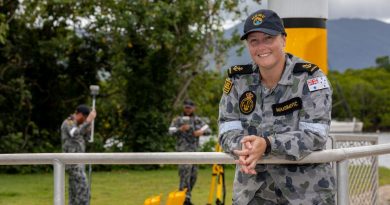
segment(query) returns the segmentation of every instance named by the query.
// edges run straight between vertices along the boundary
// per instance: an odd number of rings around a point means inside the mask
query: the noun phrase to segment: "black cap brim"
[[[248,31],[244,34],[241,36],[240,40],[244,40],[248,38],[247,37],[250,33],[255,32],[260,32],[268,34],[273,36],[277,36],[277,35],[281,34],[281,32],[270,29],[264,28],[254,28],[256,29],[252,29]]]

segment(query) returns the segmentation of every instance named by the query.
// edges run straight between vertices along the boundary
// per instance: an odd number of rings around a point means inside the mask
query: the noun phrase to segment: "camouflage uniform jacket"
[[[172,121],[170,126],[169,129],[169,133],[177,137],[176,150],[176,151],[183,152],[194,152],[198,151],[199,143],[199,137],[197,137],[193,136],[193,132],[200,129],[204,129],[204,135],[207,135],[211,133],[211,130],[207,124],[199,117],[195,115],[190,116],[186,116],[182,115],[182,116],[175,117]],[[184,132],[180,131],[180,127],[185,124],[189,124],[190,125],[190,129]]]
[[[229,71],[229,78],[225,80],[224,93],[219,104],[219,141],[224,151],[234,156],[232,151],[241,149],[240,140],[247,135],[253,135],[266,137],[270,140],[271,148],[268,154],[274,156],[290,160],[299,160],[314,151],[324,150],[327,141],[331,117],[332,91],[330,86],[324,89],[310,88],[314,81],[324,80],[328,83],[326,78],[316,65],[304,61],[290,54],[286,54],[285,69],[276,87],[270,90],[261,85],[261,79],[257,65],[234,66]],[[261,183],[262,173],[267,173],[266,176],[270,176],[275,184],[291,204],[298,204],[294,200],[302,200],[310,194],[315,195],[317,190],[326,189],[333,193],[335,182],[332,170],[329,164],[287,165],[264,165],[260,164],[256,166],[257,176],[241,173],[237,166],[234,184],[233,204],[248,204],[258,190],[263,188]]]
[[[81,153],[85,152],[85,141],[89,139],[90,132],[89,127],[91,123],[89,123],[85,122],[78,126],[76,121],[74,120],[72,116],[70,116],[62,123],[61,130],[61,134],[62,148],[63,152],[76,153]]]

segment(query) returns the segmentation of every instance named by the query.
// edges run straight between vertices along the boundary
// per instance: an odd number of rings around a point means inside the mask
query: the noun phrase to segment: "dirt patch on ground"
[[[380,187],[379,188],[378,195],[379,201],[378,205],[390,205],[390,185],[385,185]]]

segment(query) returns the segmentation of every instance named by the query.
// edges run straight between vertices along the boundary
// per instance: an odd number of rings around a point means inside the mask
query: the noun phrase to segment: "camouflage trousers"
[[[87,205],[89,204],[90,194],[89,186],[85,171],[85,165],[81,164],[76,164],[78,165],[67,165],[66,168],[67,172],[68,170],[69,178],[69,205]]]
[[[282,187],[278,187],[271,176],[267,171],[262,172],[258,172],[257,175],[253,175],[250,177],[255,177],[259,187],[255,192],[252,199],[249,201],[248,205],[335,205],[335,194],[333,189],[316,189],[312,191],[307,190],[300,196],[290,196],[290,200],[284,195],[282,190],[287,193],[289,192],[285,190],[292,188],[286,186]],[[241,205],[243,203],[236,199],[237,200],[233,199],[233,205]],[[245,197],[244,195],[239,197]],[[300,186],[304,186],[303,184]]]
[[[191,199],[191,192],[193,188],[195,185],[197,178],[198,167],[197,165],[185,164],[180,164],[182,165],[178,165],[179,170],[179,174],[180,180],[179,190],[184,190],[182,189],[187,188],[186,197],[188,200]]]
[[[249,205],[289,205],[289,203],[287,199],[283,196],[281,191],[278,186],[277,188],[275,185],[270,176],[267,172],[263,172],[264,175],[261,176],[266,176],[264,182],[258,191],[256,191],[254,198],[247,204]]]

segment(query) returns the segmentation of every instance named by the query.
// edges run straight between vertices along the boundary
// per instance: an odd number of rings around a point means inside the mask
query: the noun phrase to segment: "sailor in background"
[[[190,100],[185,100],[183,104],[183,112],[181,115],[174,118],[169,128],[169,133],[177,137],[176,152],[197,152],[199,147],[199,137],[205,135],[211,134],[211,130],[209,127],[199,116],[195,115],[195,103]],[[182,189],[187,188],[186,197],[184,205],[191,205],[191,192],[196,182],[197,178],[198,166],[190,164],[182,164],[178,165],[180,181],[179,190],[184,190]]]

